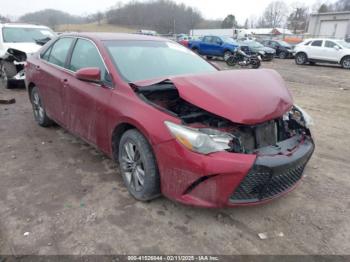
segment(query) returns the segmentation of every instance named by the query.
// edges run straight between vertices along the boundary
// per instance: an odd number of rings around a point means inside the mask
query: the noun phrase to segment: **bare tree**
[[[334,5],[335,12],[336,11],[350,11],[350,0],[338,0]]]
[[[244,25],[244,29],[248,29],[249,27],[249,19],[246,19]]]
[[[10,19],[7,17],[0,15],[0,23],[6,23],[10,22]]]
[[[222,23],[221,28],[235,28],[239,25],[238,24],[234,15],[231,14],[229,15],[224,19]]]
[[[153,1],[132,1],[124,5],[120,5],[117,7],[113,8],[106,13],[107,22],[113,24],[125,25],[142,29],[150,29],[158,31],[160,33],[184,33],[188,33],[190,29],[195,28],[203,19],[200,13],[196,10],[183,4],[177,4],[176,2],[169,0],[155,0]]]
[[[271,27],[273,28],[280,27],[284,24],[286,17],[287,12],[288,14],[288,6],[282,1],[274,1],[269,4],[266,8],[264,12],[262,17],[259,22],[259,26],[263,25],[265,27]]]
[[[288,28],[292,30],[295,33],[297,33],[297,31],[304,30],[306,29],[307,23],[309,16],[309,10],[307,6],[295,4],[293,8],[294,9],[287,19]]]

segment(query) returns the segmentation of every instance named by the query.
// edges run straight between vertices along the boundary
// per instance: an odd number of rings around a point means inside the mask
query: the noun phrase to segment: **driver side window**
[[[70,70],[74,72],[78,71],[78,70],[83,68],[92,67],[99,68],[101,71],[101,81],[107,81],[107,75],[108,73],[103,62],[102,58],[95,45],[91,41],[83,39],[78,39],[74,47],[70,62],[68,68]]]

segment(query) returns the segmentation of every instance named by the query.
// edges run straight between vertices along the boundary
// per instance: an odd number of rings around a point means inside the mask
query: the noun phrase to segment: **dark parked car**
[[[186,204],[207,207],[221,207],[263,203],[291,191],[302,178],[304,169],[314,150],[314,143],[309,129],[310,117],[301,109],[293,104],[291,95],[279,74],[272,70],[229,70],[221,71],[188,49],[167,39],[140,35],[118,34],[86,34],[64,34],[45,46],[41,52],[30,57],[26,67],[26,83],[36,122],[45,128],[55,122],[99,149],[118,163],[125,184],[132,196],[141,201],[153,199],[162,194],[169,198]]]
[[[270,47],[276,50],[276,56],[282,59],[291,58],[295,57],[294,56],[294,53],[293,48],[290,44],[284,41],[280,40],[265,40],[261,42],[264,46]]]
[[[275,56],[276,52],[273,48],[267,47],[256,41],[250,40],[246,40],[238,43],[243,46],[248,46],[251,51],[252,52],[256,54],[260,55],[263,61],[272,61]]]

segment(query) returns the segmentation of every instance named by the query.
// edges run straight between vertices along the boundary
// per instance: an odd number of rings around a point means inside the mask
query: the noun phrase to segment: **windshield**
[[[188,74],[212,72],[217,71],[216,68],[194,53],[187,48],[173,42],[153,41],[106,41],[104,42],[112,58],[115,65],[124,79],[128,82],[132,82],[170,76]]]
[[[224,42],[227,43],[235,45],[238,45],[232,38],[228,37],[221,37]]]
[[[3,41],[9,43],[26,43],[31,42],[35,43],[37,39],[38,40],[39,40],[47,38],[52,38],[55,36],[54,32],[49,29],[43,28],[30,28],[10,27],[6,27],[2,29],[3,39]]]
[[[278,43],[282,46],[287,47],[291,47],[291,45],[284,41],[278,41]]]
[[[335,42],[345,48],[350,48],[350,43],[347,42],[343,40],[339,40]]]
[[[250,42],[243,42],[246,44],[250,47],[255,48],[260,48],[265,47],[263,45],[257,42],[253,41],[248,41]]]

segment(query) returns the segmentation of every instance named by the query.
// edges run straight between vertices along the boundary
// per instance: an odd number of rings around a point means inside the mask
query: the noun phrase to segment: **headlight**
[[[259,52],[261,55],[265,55],[265,51],[259,51]]]
[[[187,148],[192,151],[203,154],[208,154],[212,153],[226,150],[231,148],[229,144],[233,140],[234,136],[228,133],[222,132],[217,130],[206,128],[201,129],[197,129],[175,124],[171,122],[165,121],[165,124],[168,128],[171,133],[176,139],[180,143]]]
[[[300,107],[296,105],[295,104],[291,111],[287,113],[284,117],[285,120],[293,119],[294,120],[300,124],[300,125],[310,129],[311,126],[314,125],[314,122],[311,116],[305,111]]]

